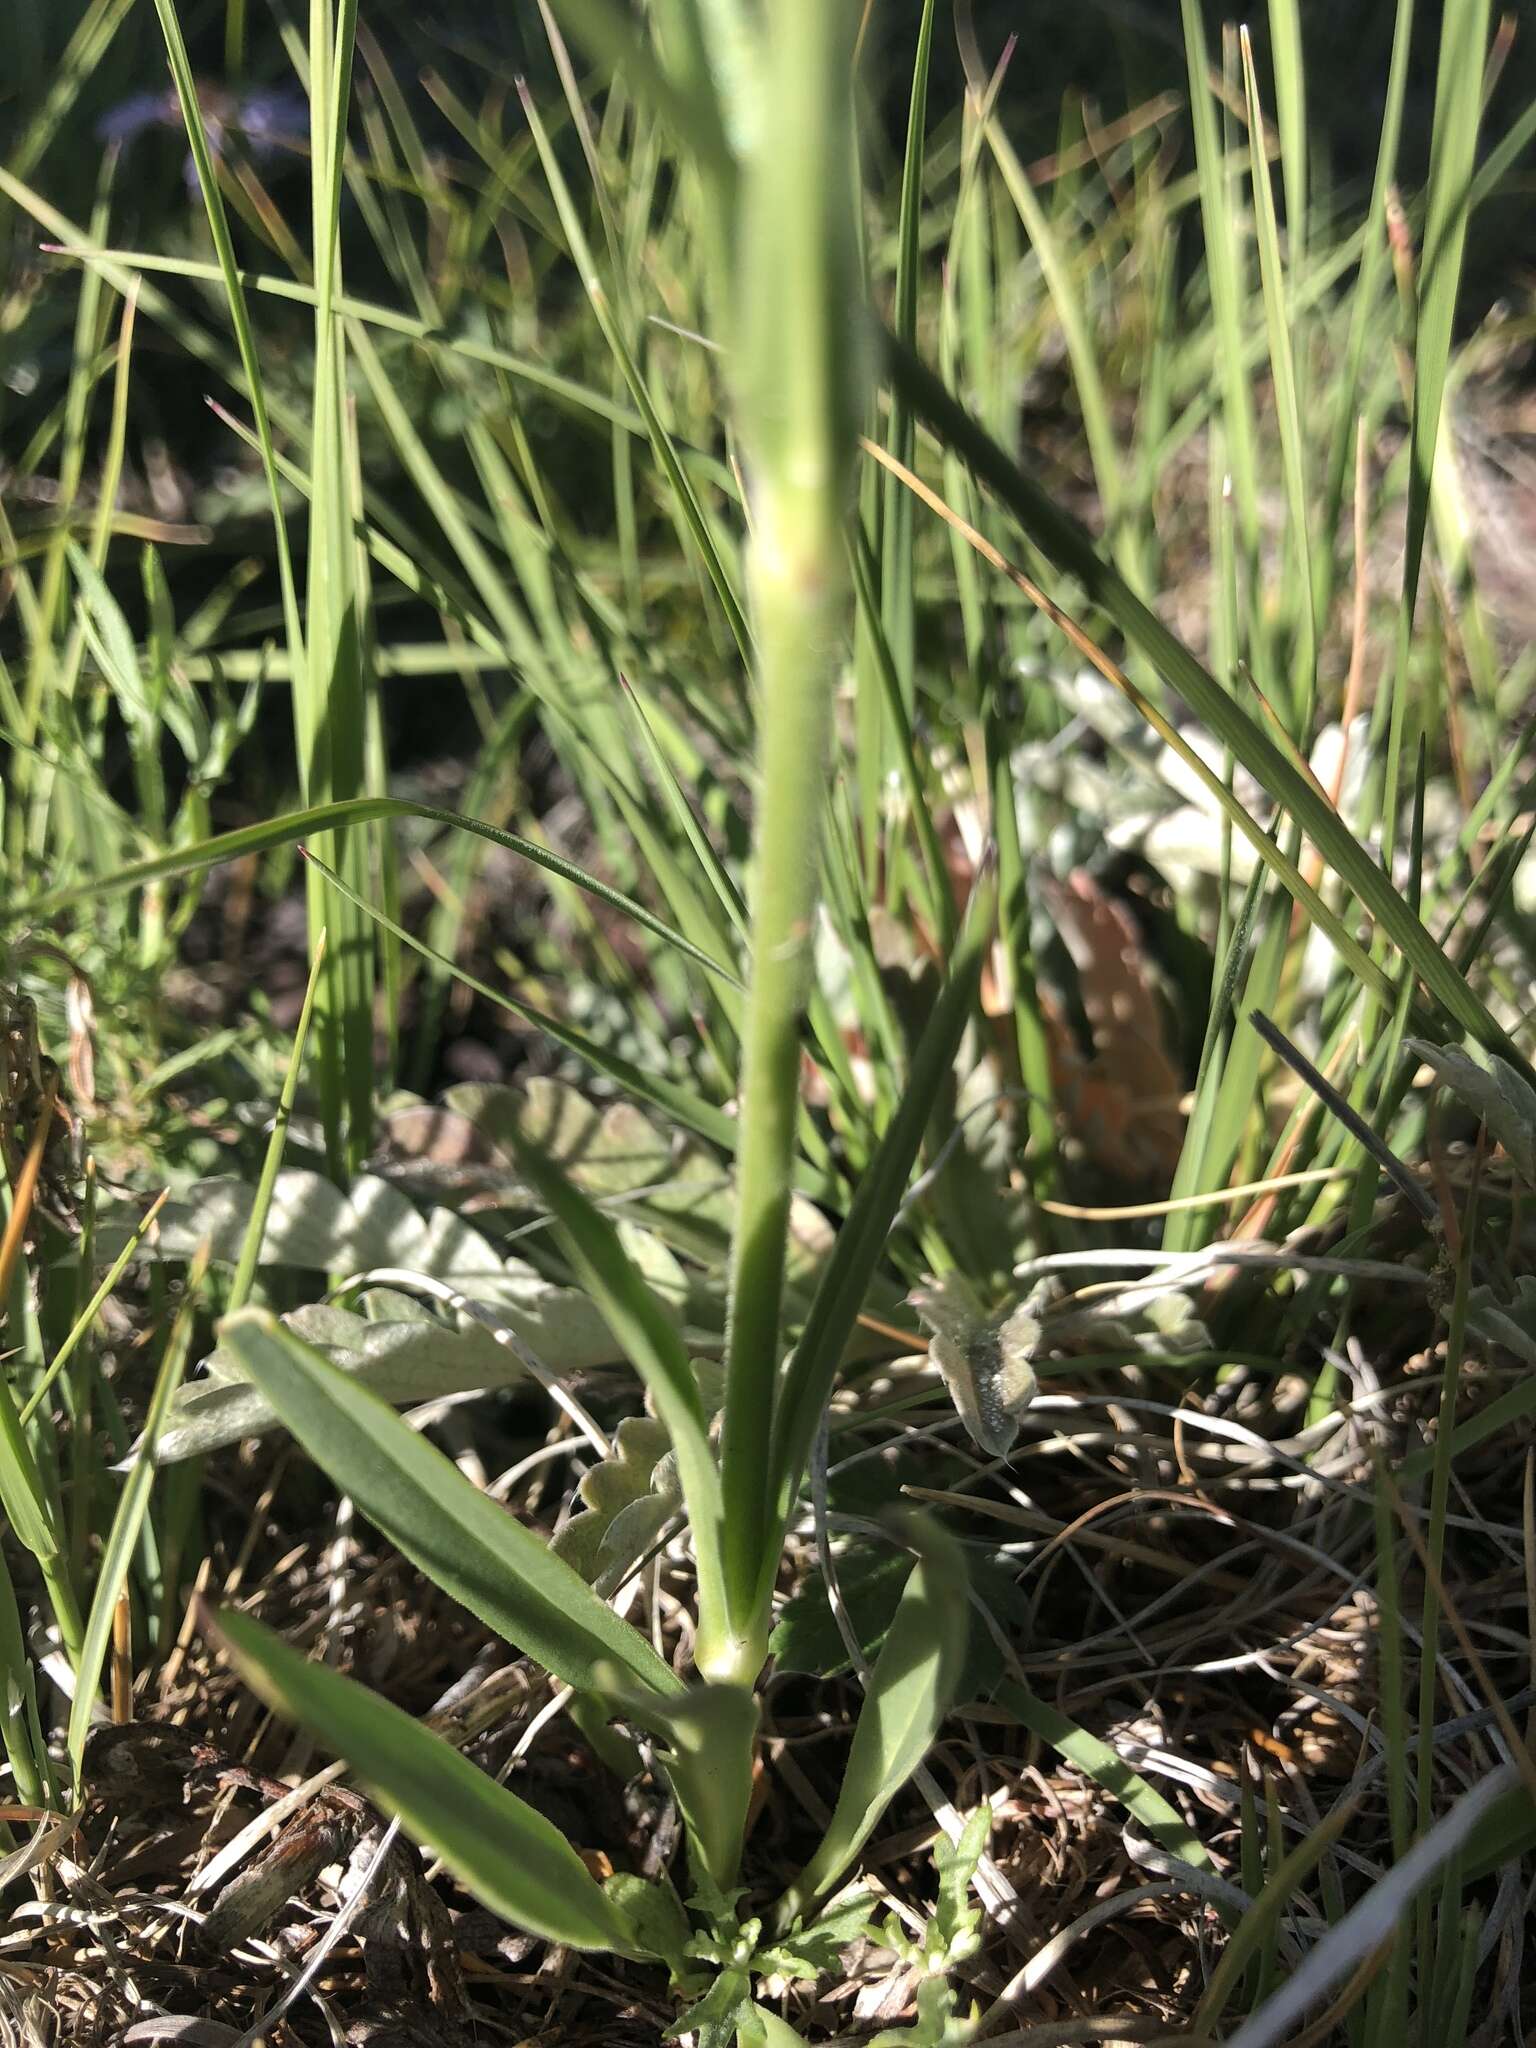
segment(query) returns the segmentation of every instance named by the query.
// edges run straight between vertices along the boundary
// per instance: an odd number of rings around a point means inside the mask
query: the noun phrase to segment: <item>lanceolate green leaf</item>
[[[393,1409],[261,1310],[246,1309],[225,1321],[220,1338],[296,1439],[378,1528],[437,1585],[565,1683],[590,1691],[599,1665],[618,1665],[646,1690],[670,1694],[682,1691],[681,1682],[641,1635],[612,1612],[573,1570],[503,1507],[469,1483],[448,1458],[409,1427]]]
[[[969,1628],[967,1573],[959,1544],[930,1517],[913,1517],[912,1532],[919,1554],[871,1676],[855,1733],[835,1811],[819,1847],[780,1904],[779,1925],[791,1925],[848,1868],[894,1796],[924,1758],[951,1703],[963,1664]]]
[[[1107,615],[1209,729],[1298,824],[1392,943],[1446,1014],[1482,1044],[1529,1073],[1525,1058],[1444,954],[1413,909],[1339,815],[1237,697],[1227,692],[1102,556],[1085,528],[1017,465],[918,358],[887,333],[888,373],[907,393],[917,412],[1004,502],[1030,540],[1056,568],[1077,578],[1091,603]]]
[[[552,1213],[581,1284],[596,1303],[644,1383],[671,1438],[691,1526],[699,1572],[700,1632],[704,1636],[719,1620],[722,1503],[720,1483],[699,1388],[683,1341],[630,1259],[611,1221],[536,1150],[509,1133],[520,1170]]]
[[[576,1851],[548,1820],[408,1715],[350,1679],[300,1655],[250,1617],[226,1609],[217,1619],[215,1632],[245,1681],[276,1711],[300,1723],[348,1762],[372,1794],[489,1906],[529,1933],[576,1948],[632,1952],[632,1928],[587,1870]]]

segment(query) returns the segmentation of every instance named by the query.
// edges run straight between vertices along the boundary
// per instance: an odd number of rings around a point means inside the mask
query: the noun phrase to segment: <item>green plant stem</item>
[[[748,565],[758,648],[759,775],[749,988],[743,1037],[738,1195],[732,1250],[721,1455],[726,1579],[733,1640],[699,1643],[699,1666],[711,1679],[752,1681],[766,1651],[766,1610],[757,1592],[769,1515],[768,1448],[780,1365],[780,1321],[799,1099],[801,1027],[810,988],[834,681],[846,624],[847,590],[843,525],[854,451],[857,338],[848,331],[854,269],[849,61],[857,11],[843,0],[781,0],[768,32],[767,125],[746,185],[740,372],[755,517]]]

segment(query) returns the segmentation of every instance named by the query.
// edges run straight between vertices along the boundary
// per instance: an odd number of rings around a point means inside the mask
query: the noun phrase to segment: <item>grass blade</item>
[[[786,1374],[774,1425],[770,1460],[776,1533],[786,1525],[847,1343],[903,1196],[928,1123],[931,1108],[951,1068],[975,1000],[983,961],[992,937],[995,886],[988,876],[976,892],[945,986],[930,1015],[914,1054],[906,1090],[863,1177],[824,1270]],[[759,1567],[769,1588],[777,1568],[779,1543],[767,1545]]]
[[[155,1384],[140,1445],[131,1470],[125,1480],[103,1551],[101,1565],[77,1663],[66,1742],[73,1784],[81,1785],[84,1751],[115,1615],[156,1480],[156,1447],[169,1416],[173,1399],[184,1375],[196,1325],[197,1302],[207,1261],[198,1259],[189,1270],[185,1294]]]
[[[282,1088],[279,1097],[238,1265],[231,1282],[226,1314],[246,1306],[256,1276],[261,1247],[282,1161],[314,1004],[326,950],[327,934],[323,924],[316,934],[311,965]]]
[[[1215,1868],[1208,1853],[1177,1812],[1116,1750],[1016,1681],[1002,1680],[993,1701],[1108,1791],[1163,1849],[1198,1868]]]
[[[653,1077],[636,1064],[551,1015],[485,983],[375,909],[369,913],[398,939],[479,995],[567,1048],[597,1071],[634,1096],[657,1107],[682,1126],[731,1154],[740,1140],[737,1120],[685,1087],[661,1077]],[[803,1166],[797,1169],[796,1184],[811,1194],[826,1193],[823,1178]],[[344,893],[346,885],[330,870],[323,871],[330,886]]]
[[[1238,699],[1226,691],[1102,556],[1086,530],[1007,455],[923,363],[887,335],[889,374],[909,391],[918,410],[942,440],[952,444],[1011,511],[1030,540],[1056,567],[1078,579],[1092,603],[1105,612],[1206,726],[1225,745],[1299,825],[1450,1018],[1486,1048],[1500,1053],[1530,1079],[1532,1070],[1520,1050],[1450,962],[1412,908],[1318,790]],[[1262,852],[1265,835],[1256,829],[1256,849]]]
[[[474,833],[515,853],[626,915],[711,973],[734,985],[736,977],[647,909],[548,848],[480,820],[401,798],[370,796],[318,805],[142,861],[112,873],[48,892],[7,909],[6,919],[19,924],[46,918],[71,905],[174,876],[198,872],[212,865],[287,844],[342,826],[393,817],[413,816]]]

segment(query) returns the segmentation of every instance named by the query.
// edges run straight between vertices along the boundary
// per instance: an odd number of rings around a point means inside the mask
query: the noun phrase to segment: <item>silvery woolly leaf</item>
[[[507,1262],[484,1236],[452,1212],[438,1208],[424,1216],[402,1192],[377,1176],[359,1174],[347,1194],[310,1169],[288,1168],[279,1173],[261,1247],[259,1264],[327,1272],[358,1272],[378,1266],[409,1267],[485,1300],[498,1298],[492,1290],[507,1274]],[[237,1263],[255,1205],[254,1185],[229,1176],[198,1181],[162,1209],[156,1227],[153,1250],[164,1258],[187,1259],[206,1242],[215,1263]],[[102,1249],[110,1248],[116,1219],[109,1218]]]
[[[913,1292],[909,1300],[932,1335],[928,1353],[941,1374],[959,1415],[976,1444],[990,1456],[1007,1456],[1018,1436],[1019,1418],[1035,1395],[1037,1380],[1032,1361],[1040,1339],[1041,1324],[1030,1303],[1020,1304],[1000,1318],[987,1318],[968,1283],[958,1275],[949,1275]]]
[[[1052,1355],[1138,1351],[1153,1356],[1183,1356],[1210,1348],[1210,1333],[1194,1312],[1187,1293],[1176,1287],[1159,1294],[1137,1294],[1129,1303],[1124,1296],[1102,1305],[1070,1310],[1044,1319],[1044,1341]]]
[[[1407,1038],[1405,1048],[1434,1070],[1442,1083],[1482,1120],[1526,1185],[1536,1189],[1536,1093],[1511,1065],[1495,1054],[1473,1053],[1456,1046],[1438,1046],[1421,1039]]]
[[[612,1455],[583,1475],[578,1488],[583,1510],[571,1517],[552,1539],[551,1548],[592,1584],[616,1575],[620,1581],[635,1561],[645,1553],[680,1504],[681,1491],[667,1433],[656,1417],[645,1415],[623,1419],[615,1435]]]
[[[288,1327],[388,1402],[409,1404],[512,1385],[524,1375],[516,1354],[485,1324],[466,1317],[459,1327],[421,1312],[419,1305],[384,1289],[363,1298],[385,1311],[366,1316],[325,1304],[309,1304],[284,1319]],[[232,1355],[216,1349],[206,1362],[206,1374],[181,1388],[158,1448],[157,1463],[176,1463],[275,1428],[276,1415],[264,1396],[237,1372]],[[590,1363],[587,1303],[570,1294],[577,1308],[570,1332],[572,1343],[563,1347],[558,1320],[549,1304],[536,1349],[541,1360],[562,1371]],[[613,1346],[604,1328],[605,1352]],[[568,1293],[550,1287],[550,1296]]]
[[[1471,1289],[1468,1305],[1468,1321],[1481,1335],[1500,1344],[1527,1363],[1536,1364],[1536,1280],[1526,1274],[1516,1277],[1514,1301],[1502,1302],[1487,1285]]]
[[[446,1106],[464,1116],[509,1159],[513,1134],[558,1164],[583,1191],[597,1198],[627,1194],[670,1178],[671,1146],[640,1109],[626,1101],[596,1106],[571,1086],[548,1077],[534,1077],[518,1090],[502,1084],[462,1083],[447,1091]]]

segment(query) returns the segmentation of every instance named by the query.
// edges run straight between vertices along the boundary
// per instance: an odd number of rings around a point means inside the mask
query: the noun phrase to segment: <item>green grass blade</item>
[[[314,378],[310,457],[311,509],[306,586],[307,656],[304,678],[292,685],[301,801],[304,805],[353,799],[364,792],[368,694],[365,659],[368,629],[354,533],[351,483],[353,424],[347,389],[346,330],[334,304],[341,285],[340,212],[357,0],[311,0],[308,63],[313,264],[315,273]],[[320,1103],[332,1172],[355,1171],[370,1148],[374,1070],[372,1022],[375,960],[373,929],[350,902],[335,917],[335,941],[324,956],[315,1008]],[[370,880],[367,830],[356,828],[323,834],[319,850],[365,893]],[[310,872],[305,884],[311,930],[325,922],[323,884]]]
[[[841,1359],[898,1210],[936,1100],[951,1069],[974,1003],[983,961],[993,934],[995,887],[988,878],[975,896],[944,988],[932,1010],[913,1057],[907,1087],[863,1177],[824,1269],[787,1371],[775,1421],[769,1462],[776,1530],[787,1523]],[[767,1547],[760,1569],[771,1587],[779,1550],[777,1540]]]
[[[208,139],[192,67],[173,0],[153,0],[166,42],[170,66],[217,256],[218,275],[226,293],[240,359],[252,405],[272,514],[285,627],[296,676],[303,670],[304,643],[260,361],[223,204],[213,152]]]
[[[1256,445],[1251,392],[1247,381],[1244,348],[1241,272],[1235,237],[1236,212],[1217,121],[1200,0],[1181,0],[1206,266],[1214,328],[1215,370],[1219,383],[1243,548],[1251,559],[1257,546],[1259,523]]]
[[[998,1687],[993,1701],[1110,1793],[1162,1848],[1197,1868],[1214,1869],[1211,1857],[1174,1808],[1108,1744],[1094,1736],[1069,1717],[1013,1680],[1004,1680]]]
[[[640,415],[599,391],[530,358],[471,333],[453,335],[419,315],[338,292],[332,306],[337,315],[372,328],[405,336],[432,350],[495,369],[557,400],[576,417],[585,417],[643,439],[648,428]],[[101,271],[119,290],[126,290],[133,276],[161,274],[201,281],[221,282],[224,274],[217,264],[141,250],[105,250],[83,238],[63,240],[52,250]],[[313,283],[240,269],[235,274],[244,292],[313,306],[318,295]],[[717,487],[733,494],[735,485],[728,469],[708,462],[702,471]],[[64,223],[38,200],[32,210],[55,233],[61,233]],[[705,462],[696,449],[685,448],[682,455],[691,467]],[[0,173],[0,192],[6,192],[5,173]],[[19,201],[22,191],[11,188]]]
[[[135,0],[91,0],[78,17],[68,43],[53,67],[49,87],[12,147],[6,166],[17,178],[28,178],[64,125],[80,93],[105,60],[117,32]]]
[[[1301,275],[1305,267],[1308,228],[1309,178],[1309,151],[1304,56],[1298,0],[1270,0],[1269,11],[1271,53],[1274,76],[1290,270],[1293,277]],[[1250,119],[1250,148],[1259,133]]]
[[[936,0],[923,0],[914,55],[899,209],[893,311],[893,328],[909,345],[916,344],[919,286],[924,269],[921,243],[928,95]],[[915,600],[913,582],[914,509],[910,497],[892,477],[886,477],[881,521],[880,618],[903,709],[909,722],[914,709]],[[910,468],[915,454],[915,420],[898,393],[890,409],[886,447],[898,461]]]
[[[628,9],[611,0],[552,0],[556,11],[574,36],[605,69],[622,78],[628,91],[654,108],[692,155],[727,186],[734,182],[736,167],[719,101],[706,67],[693,66],[684,85],[663,67],[652,48],[637,35]]]
[[[43,1376],[21,1410],[20,1419],[24,1429],[37,1412],[55,1381],[86,1336],[137,1252],[169,1194],[168,1188],[153,1201],[129,1235],[100,1282],[80,1312]]]
[[[1411,696],[1407,667],[1433,495],[1433,483],[1467,231],[1491,9],[1490,0],[1447,0],[1442,16],[1422,266],[1420,271],[1413,353],[1413,408],[1402,595],[1393,678],[1382,816],[1384,857],[1389,863],[1397,838],[1401,780]]]
[[[703,953],[653,913],[548,848],[480,820],[396,797],[363,797],[308,808],[137,863],[114,873],[47,892],[8,909],[7,922],[30,923],[77,903],[175,876],[195,873],[215,864],[299,841],[332,828],[394,817],[413,816],[473,833],[515,853],[633,919],[659,939],[729,985],[738,985],[730,970]]]
[[[909,389],[918,410],[942,441],[952,444],[1013,514],[1032,543],[1059,569],[1077,578],[1091,602],[1108,615],[1194,713],[1304,831],[1447,1015],[1476,1040],[1531,1074],[1523,1054],[1460,975],[1409,905],[1322,795],[1239,700],[1226,691],[1105,560],[1086,531],[1004,452],[921,362],[887,336],[890,375]],[[1271,864],[1278,849],[1251,819],[1250,843]],[[1336,947],[1341,942],[1337,919],[1324,924]]]
[[[155,1450],[185,1372],[196,1324],[197,1299],[206,1263],[198,1259],[190,1268],[186,1290],[154,1387],[140,1446],[122,1488],[105,1545],[75,1673],[75,1687],[68,1724],[67,1746],[72,1783],[80,1787],[85,1746],[116,1611],[149,1505],[157,1473]]]
[[[1228,2038],[1227,2048],[1277,2048],[1296,2037],[1307,2014],[1380,1949],[1400,1936],[1403,1916],[1418,1894],[1455,1857],[1463,1857],[1463,1872],[1469,1882],[1483,1846],[1505,1840],[1503,1824],[1518,1799],[1530,1813],[1530,1796],[1517,1781],[1514,1766],[1504,1765],[1464,1792],[1407,1853],[1396,1862],[1307,1953],[1286,1983]]]
[[[1262,1953],[1301,1885],[1359,1812],[1359,1800],[1343,1800],[1280,1862],[1229,1936],[1197,2011],[1193,2028],[1201,2036],[1209,2036],[1214,2026],[1219,2023],[1251,1960]]]
[[[41,1806],[48,1801],[48,1750],[37,1723],[34,1667],[24,1638],[20,1611],[8,1564],[0,1555],[0,1681],[5,1691],[0,1703],[0,1735],[12,1773],[16,1796],[28,1804]]]
[[[1395,184],[1414,17],[1414,0],[1397,0],[1374,179],[1364,227],[1342,374],[1336,382],[1334,418],[1320,528],[1326,536],[1337,532],[1357,427],[1359,391],[1373,322],[1377,317],[1387,255],[1387,203]]]
[[[988,114],[985,121],[986,138],[1044,276],[1071,366],[1097,492],[1112,550],[1118,545],[1125,464],[1114,433],[1109,400],[1087,309],[1072,270],[1069,254],[995,114]]]
[[[284,1153],[301,1068],[327,944],[326,928],[322,923],[316,931],[309,974],[295,1030],[292,1047],[254,1197],[251,1213],[226,1305],[229,1314],[247,1305],[255,1279],[262,1245]]]
[[[672,489],[683,524],[708,574],[744,664],[751,662],[752,638],[742,605],[711,524],[683,464],[677,448],[656,407],[644,377],[617,320],[600,279],[577,211],[540,116],[525,88],[523,106],[574,262],[596,319],[646,427],[652,449]]]
[[[1483,69],[1488,47],[1490,0],[1447,0],[1442,18],[1424,242],[1414,347],[1414,397],[1411,441],[1412,461],[1404,571],[1405,607],[1411,612],[1417,592],[1430,508],[1430,485],[1440,427],[1469,215],[1470,193],[1482,107]]]
[[[730,1154],[739,1142],[739,1122],[692,1091],[662,1077],[654,1076],[557,1018],[477,979],[450,959],[374,909],[369,913],[399,940],[471,990],[562,1045],[639,1100],[648,1102],[689,1130]],[[797,1172],[797,1184],[807,1193],[825,1194],[823,1178],[807,1170]],[[333,871],[323,870],[330,886],[345,893],[345,886]]]
[[[1281,452],[1287,512],[1287,555],[1296,579],[1284,581],[1295,618],[1296,642],[1293,672],[1291,736],[1304,749],[1309,742],[1316,688],[1317,652],[1317,613],[1313,586],[1310,505],[1297,376],[1273,195],[1263,140],[1265,128],[1250,40],[1245,28],[1240,35],[1249,131],[1252,186],[1256,205],[1261,286],[1269,338],[1270,364]]]

